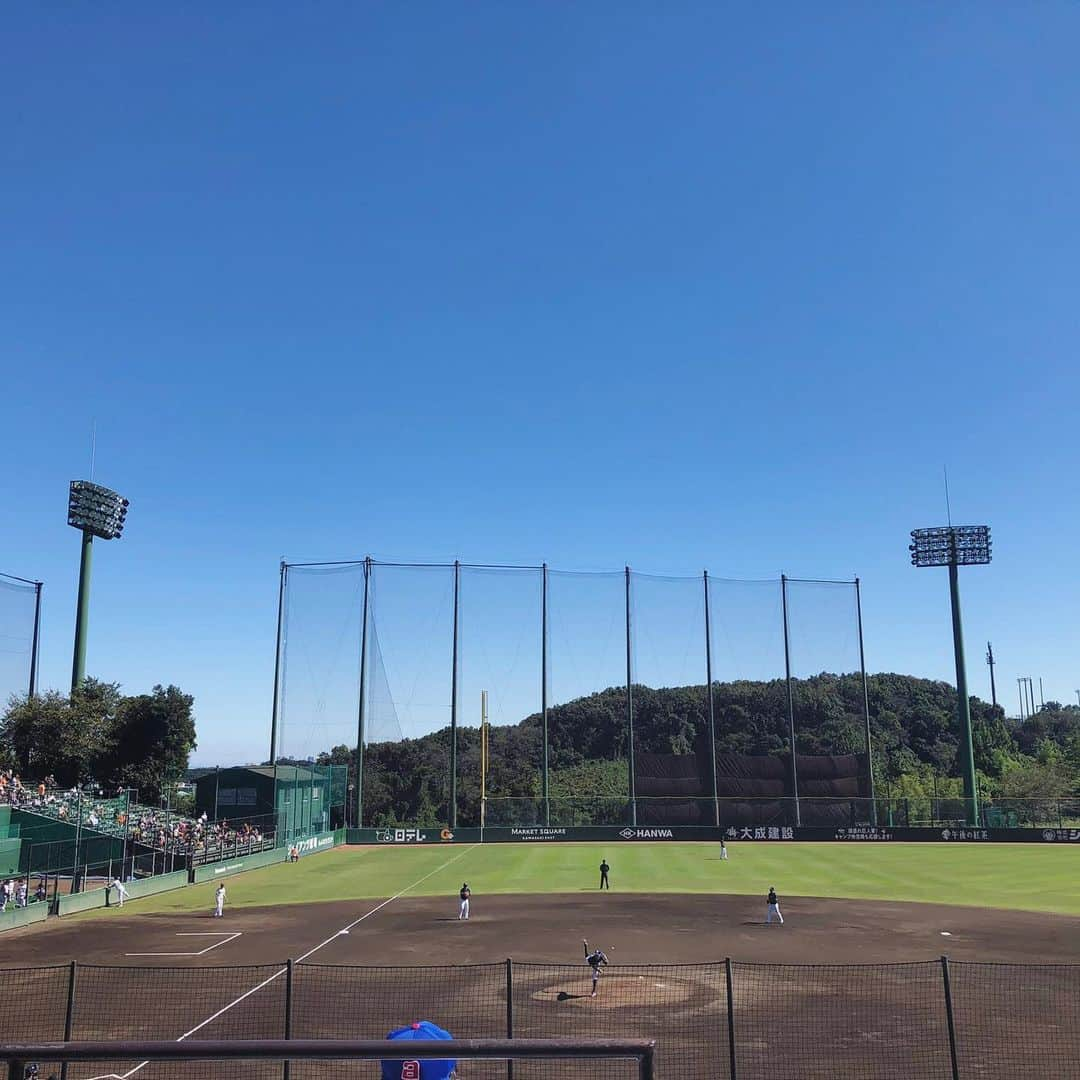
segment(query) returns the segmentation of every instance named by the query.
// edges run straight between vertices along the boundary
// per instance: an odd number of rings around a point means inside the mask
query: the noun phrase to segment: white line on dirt
[[[179,932],[174,936],[195,936],[218,937],[223,939],[201,950],[193,952],[144,952],[124,953],[128,957],[151,956],[184,957],[195,957],[203,955],[241,936],[243,932],[223,933],[199,932]]]
[[[432,871],[377,905],[296,959],[294,963],[302,962],[335,940],[343,932],[347,932],[390,904],[461,858],[480,845],[472,844]],[[175,1040],[181,1043],[260,990],[266,987],[285,974],[287,968],[283,968],[226,1005]],[[111,1073],[89,1078],[89,1080],[128,1080],[150,1062],[144,1061],[125,1073]]]

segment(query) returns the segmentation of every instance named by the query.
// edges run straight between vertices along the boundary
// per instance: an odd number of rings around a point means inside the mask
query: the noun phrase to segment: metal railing
[[[656,1040],[634,1039],[472,1039],[391,1041],[383,1040],[262,1040],[61,1042],[57,1043],[0,1045],[0,1060],[7,1064],[7,1080],[26,1080],[28,1069],[45,1062],[65,1063],[124,1060],[145,1063],[152,1061],[331,1061],[394,1060],[405,1055],[412,1060],[487,1060],[630,1059],[638,1063],[638,1080],[656,1080]]]

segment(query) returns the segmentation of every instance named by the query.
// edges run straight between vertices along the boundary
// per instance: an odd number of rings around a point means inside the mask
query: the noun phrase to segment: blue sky
[[[88,472],[90,419],[97,421],[96,478],[132,499],[124,539],[97,546],[88,669],[133,691],[172,681],[196,695],[200,762],[262,757],[269,721],[278,559],[385,557],[461,559],[742,576],[862,577],[869,667],[952,679],[946,576],[907,565],[907,530],[945,521],[941,466],[949,464],[954,520],[994,526],[995,564],[963,573],[971,687],[988,696],[983,644],[993,639],[1006,703],[1015,710],[1015,675],[1043,676],[1047,697],[1076,700],[1077,405],[1080,78],[1077,5],[709,5],[189,5],[173,9],[126,4],[26,8],[8,14],[0,76],[3,374],[1,571],[46,580],[42,682],[64,688],[69,677],[79,538],[65,524],[66,482]]]

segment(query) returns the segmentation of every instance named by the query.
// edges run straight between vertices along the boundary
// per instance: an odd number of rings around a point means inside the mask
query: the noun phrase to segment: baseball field
[[[294,1037],[382,1037],[389,1028],[416,1019],[432,1019],[461,1037],[502,1036],[511,1021],[516,1036],[657,1037],[666,1074],[712,1080],[737,1068],[737,1077],[1012,1078],[1077,1074],[1080,1051],[1080,851],[1065,845],[732,842],[723,862],[717,845],[637,842],[612,845],[564,843],[347,847],[223,879],[228,891],[224,919],[211,919],[213,881],[4,935],[4,966],[34,969],[33,1009],[0,1017],[0,1038],[59,1038],[71,959],[78,960],[74,1037],[230,1038],[279,1036],[288,1011]],[[590,999],[582,939],[609,955],[597,998]],[[70,1074],[148,1079],[159,1067],[119,1062],[113,1069]],[[519,1077],[596,1075],[566,1064],[517,1068]],[[771,885],[779,891],[785,925],[765,926],[765,893]],[[949,954],[954,1031],[950,1040],[943,994],[942,954]],[[457,891],[466,880],[473,891],[471,920],[458,920]],[[496,1065],[469,1064],[463,1077],[505,1076]],[[599,863],[610,863],[611,891],[599,892]],[[294,960],[287,1005],[285,960]],[[117,1001],[138,1002],[138,1008],[110,1007]],[[604,1076],[632,1075],[613,1066]]]

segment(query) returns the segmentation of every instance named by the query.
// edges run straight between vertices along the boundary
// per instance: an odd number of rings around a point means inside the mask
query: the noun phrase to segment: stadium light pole
[[[107,540],[119,538],[123,531],[129,501],[114,491],[89,481],[76,480],[69,484],[68,524],[82,532],[82,544],[71,685],[72,692],[81,684],[85,676],[86,643],[88,628],[90,583],[92,559],[92,541],[95,536]]]
[[[912,564],[917,567],[948,566],[949,574],[954,650],[957,684],[960,745],[965,802],[968,812],[968,824],[977,826],[979,822],[978,797],[974,762],[970,710],[964,653],[957,567],[961,565],[981,565],[991,563],[991,545],[989,526],[950,526],[912,530],[909,549]]]

